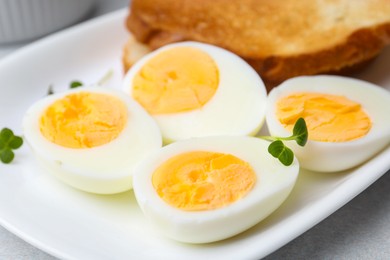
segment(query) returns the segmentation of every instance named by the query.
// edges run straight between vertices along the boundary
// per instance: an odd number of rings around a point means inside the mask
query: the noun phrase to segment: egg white
[[[301,167],[314,171],[331,172],[345,170],[356,166],[367,160],[388,145],[390,141],[390,122],[389,118],[390,108],[390,94],[387,90],[375,85],[361,80],[338,76],[323,75],[319,76],[307,76],[297,77],[286,81],[274,89],[269,93],[266,117],[267,126],[272,136],[288,136],[292,134],[287,131],[276,117],[276,104],[279,99],[296,92],[317,92],[326,94],[341,95],[361,104],[363,109],[368,115],[372,122],[372,127],[366,136],[353,140],[344,142],[325,142],[309,140],[305,147],[301,147],[292,142],[287,144],[292,148],[300,163]]]
[[[123,90],[130,95],[132,95],[133,79],[140,69],[153,57],[157,54],[165,50],[181,46],[187,46],[197,48],[207,53],[214,61],[218,68],[220,80],[218,88],[213,97],[202,108],[189,111],[159,115],[153,115],[161,130],[165,142],[169,143],[175,141],[195,137],[222,135],[255,135],[264,123],[266,104],[266,89],[263,82],[256,72],[246,62],[236,55],[228,51],[218,47],[206,44],[194,42],[182,42],[164,46],[147,55],[136,63],[128,72],[124,79]]]
[[[218,137],[205,137],[179,141],[164,147],[149,157],[136,167],[133,183],[135,195],[139,205],[145,215],[154,227],[167,236],[178,241],[190,243],[206,243],[221,240],[237,234],[251,227],[272,213],[287,198],[295,183],[299,170],[298,161],[294,158],[293,165],[286,167],[267,152],[269,142],[253,137],[245,137],[220,136]],[[257,177],[257,181],[251,191],[241,199],[229,205],[219,209],[200,211],[186,211],[173,207],[161,199],[155,190],[151,181],[153,173],[163,162],[176,155],[191,151],[207,151],[231,154],[249,163],[254,170]]]
[[[76,188],[89,192],[107,194],[122,192],[132,188],[132,181],[133,167],[142,159],[151,152],[159,149],[162,145],[162,138],[158,126],[142,107],[128,97],[127,95],[120,91],[111,89],[91,86],[79,88],[48,96],[36,102],[29,108],[24,117],[23,122],[24,137],[39,161],[48,171],[64,182]],[[54,143],[45,138],[40,131],[39,121],[41,116],[46,108],[57,100],[69,94],[79,92],[89,92],[107,94],[115,97],[123,101],[127,108],[128,115],[127,122],[124,128],[117,138],[106,144],[90,148],[68,148]]]

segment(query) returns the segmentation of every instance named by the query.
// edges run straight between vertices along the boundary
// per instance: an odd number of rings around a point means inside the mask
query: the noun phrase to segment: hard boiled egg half
[[[24,136],[40,163],[62,181],[76,188],[89,192],[105,194],[117,193],[131,189],[133,169],[138,162],[151,152],[159,149],[162,145],[162,138],[158,127],[152,118],[146,113],[144,109],[122,92],[112,89],[97,87],[84,87],[48,96],[40,100],[31,106],[26,113],[23,122]]]
[[[183,42],[164,46],[147,55],[133,66],[125,76],[123,90],[140,103],[157,122],[161,130],[165,143],[195,137],[222,135],[255,135],[264,123],[266,102],[266,88],[258,75],[246,62],[236,55],[228,51],[218,47],[206,44],[193,42]]]
[[[254,137],[240,136],[220,136],[189,139],[170,144],[150,156],[136,167],[133,186],[137,201],[144,214],[154,227],[167,236],[178,241],[190,243],[205,243],[221,240],[237,234],[253,226],[278,208],[289,194],[293,187],[299,172],[299,165],[296,158],[289,167],[283,165],[267,152],[269,142]]]
[[[328,172],[345,170],[358,165],[367,160],[390,143],[390,93],[383,88],[361,80],[337,76],[322,75],[324,76],[306,76],[294,78],[286,81],[269,93],[268,111],[266,116],[267,126],[272,136],[291,136],[291,129],[298,118],[303,116],[307,125],[309,136],[309,140],[305,147],[300,147],[293,143],[288,144],[299,160],[301,167],[316,171]]]

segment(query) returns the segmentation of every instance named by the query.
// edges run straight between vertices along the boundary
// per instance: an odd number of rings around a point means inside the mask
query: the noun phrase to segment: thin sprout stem
[[[271,141],[271,142],[274,141],[279,140],[283,141],[296,140],[296,136],[292,135],[293,136],[285,137],[281,137],[265,136],[258,136],[258,138],[260,138],[264,140]]]
[[[271,136],[259,136],[257,137],[267,141],[271,141],[271,142],[276,140],[279,139]]]
[[[97,85],[101,86],[102,85],[106,83],[113,75],[113,73],[114,73],[112,69],[110,69],[97,83]]]
[[[296,140],[296,136],[292,135],[293,136],[285,137],[278,137],[275,139],[288,141],[291,140]]]

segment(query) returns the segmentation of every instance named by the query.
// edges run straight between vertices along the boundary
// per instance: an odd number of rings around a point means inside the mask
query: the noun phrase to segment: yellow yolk
[[[159,53],[144,65],[134,78],[133,85],[132,96],[136,100],[151,114],[160,114],[181,112],[200,108],[208,102],[212,98],[218,87],[219,83],[219,71],[213,59],[206,53],[196,48],[190,47],[177,47]]]
[[[153,173],[152,182],[155,189],[160,197],[169,204],[175,207],[183,210],[192,211],[208,210],[220,208],[228,205],[238,200],[246,195],[252,188],[256,181],[256,176],[251,166],[246,162],[232,155],[228,154],[198,151],[180,154],[171,158],[165,162]]]
[[[367,134],[371,127],[371,121],[369,117],[363,110],[359,103],[352,101],[345,97],[336,95],[313,93],[295,93],[279,100],[277,104],[277,110],[276,114],[278,119],[287,129],[292,130],[295,123],[298,118],[303,117],[306,122],[309,134],[309,140],[328,142],[342,142],[357,139]]]
[[[46,138],[52,142],[65,147],[74,148],[82,148],[93,147],[105,144],[116,138],[123,129],[127,121],[127,110],[125,104],[116,97],[105,94],[82,92],[66,95],[65,97],[56,101],[45,110],[40,120],[40,131]]]

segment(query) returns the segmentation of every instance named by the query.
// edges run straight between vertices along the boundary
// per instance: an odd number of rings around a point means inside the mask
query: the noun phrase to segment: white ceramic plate
[[[302,171],[292,194],[280,208],[264,221],[242,234],[220,242],[204,245],[190,245],[174,242],[155,233],[145,221],[137,205],[132,192],[111,196],[101,196],[84,193],[73,189],[42,173],[35,163],[26,144],[17,153],[16,160],[10,165],[0,164],[0,224],[9,230],[35,246],[55,256],[66,259],[213,259],[258,259],[272,252],[307,230],[342,206],[380,177],[390,168],[390,146],[364,165],[350,171],[339,173],[315,173]],[[122,72],[120,59],[122,47],[126,41],[128,36],[124,26],[126,11],[122,10],[52,36],[29,46],[0,61],[0,127],[8,126],[21,134],[21,120],[25,111],[32,103],[46,94],[49,85],[53,84],[55,90],[65,89],[71,80],[78,79],[86,83],[95,82],[109,70],[114,69],[114,77],[108,82],[109,87],[119,88]],[[390,65],[390,49],[388,48],[360,77],[390,89],[390,75],[385,71]]]

